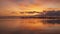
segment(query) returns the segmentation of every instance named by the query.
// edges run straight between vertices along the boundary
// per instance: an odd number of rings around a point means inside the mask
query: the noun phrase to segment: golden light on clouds
[[[42,12],[43,10],[46,10],[47,8],[52,8],[53,9],[53,8],[57,8],[57,9],[60,8],[60,0],[0,0],[0,16],[9,16],[10,15],[10,16],[20,16],[21,14],[19,13],[21,10],[22,12],[26,12],[26,11],[37,11],[37,12]],[[12,14],[12,12],[15,12]],[[60,9],[59,10],[60,10]]]

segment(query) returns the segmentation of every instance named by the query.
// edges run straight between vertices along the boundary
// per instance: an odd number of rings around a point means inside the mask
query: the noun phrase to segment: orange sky
[[[60,8],[60,0],[0,0],[0,16],[17,16],[22,15],[18,12],[22,11],[24,12],[27,11],[38,11],[42,12],[42,10],[49,8]],[[13,15],[12,12],[15,12]]]

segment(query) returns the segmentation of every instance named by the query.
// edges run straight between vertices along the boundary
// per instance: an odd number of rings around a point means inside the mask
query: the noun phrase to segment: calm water
[[[33,18],[30,18],[26,19],[0,19],[0,34],[60,34],[60,20],[56,19],[52,20],[54,19],[43,19]]]

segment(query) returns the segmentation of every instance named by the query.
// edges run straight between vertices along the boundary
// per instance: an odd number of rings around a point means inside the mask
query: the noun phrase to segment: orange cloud
[[[16,12],[24,11],[22,12],[27,11],[41,11],[48,8],[56,8],[60,8],[60,0],[21,0],[23,1],[19,0],[0,0],[0,15],[8,15],[6,16],[11,15],[10,12],[15,12],[18,14],[13,14],[16,15],[21,15],[19,14]],[[60,9],[59,9],[59,10],[60,10]]]

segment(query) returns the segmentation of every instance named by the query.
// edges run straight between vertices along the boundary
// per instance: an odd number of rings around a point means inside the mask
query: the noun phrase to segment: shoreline
[[[33,16],[0,16],[0,19],[11,19],[20,18],[25,19],[30,18],[34,18],[45,19],[60,19],[60,17],[45,17]]]

